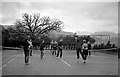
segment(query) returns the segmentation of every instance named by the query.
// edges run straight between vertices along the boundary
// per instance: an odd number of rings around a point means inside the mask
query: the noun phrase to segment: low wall
[[[91,50],[95,52],[100,52],[110,54],[118,55],[119,49],[117,48],[114,48],[110,49],[99,49]]]

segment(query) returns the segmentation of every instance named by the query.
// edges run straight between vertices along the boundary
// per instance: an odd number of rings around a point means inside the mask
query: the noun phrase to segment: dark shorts
[[[91,50],[91,48],[88,48],[88,50]]]
[[[54,50],[57,50],[57,47],[53,47]]]
[[[40,48],[40,51],[44,50],[44,48]]]
[[[83,54],[88,55],[88,50],[83,50]]]

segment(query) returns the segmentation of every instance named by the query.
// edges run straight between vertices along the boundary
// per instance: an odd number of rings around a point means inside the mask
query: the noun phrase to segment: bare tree
[[[24,15],[23,13],[22,19],[18,19],[15,24],[16,26],[17,33],[18,32],[23,33],[27,33],[33,36],[39,36],[41,34],[48,33],[53,30],[61,30],[61,29],[63,26],[63,22],[57,19],[50,19],[50,17],[44,17],[40,18],[40,14],[36,13],[30,15],[26,13]]]

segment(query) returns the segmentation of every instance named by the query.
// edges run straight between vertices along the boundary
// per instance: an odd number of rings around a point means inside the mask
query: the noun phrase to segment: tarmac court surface
[[[3,50],[2,53],[2,65],[0,69],[2,69],[2,75],[118,75],[118,60],[117,55],[113,55],[104,53],[96,52],[92,52],[92,55],[87,57],[87,63],[84,64],[82,58],[80,58],[79,62],[77,62],[76,57],[76,51],[74,50],[63,50],[63,57],[62,59],[58,58],[55,57],[57,56],[50,54],[52,53],[48,50],[45,50],[44,52],[45,54],[43,58],[44,59],[40,59],[40,51],[38,50],[33,50],[33,56],[30,56],[30,63],[29,65],[25,65],[24,60],[23,50]]]

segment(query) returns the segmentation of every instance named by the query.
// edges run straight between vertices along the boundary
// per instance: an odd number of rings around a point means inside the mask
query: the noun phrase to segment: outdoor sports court
[[[57,59],[54,55],[53,56],[49,50],[45,50],[44,52],[45,54],[43,58],[44,59],[40,59],[40,51],[38,50],[33,50],[33,56],[30,57],[30,63],[29,65],[25,65],[24,60],[23,50],[3,50],[2,53],[2,67],[0,69],[2,69],[2,74],[5,75],[118,75],[118,59],[117,55],[113,55],[99,52],[96,52],[92,51],[92,56],[88,56],[87,63],[84,64],[81,57],[79,63],[77,62],[76,57],[76,51],[74,50],[63,50],[63,57],[62,59],[58,58]]]

